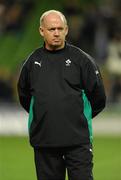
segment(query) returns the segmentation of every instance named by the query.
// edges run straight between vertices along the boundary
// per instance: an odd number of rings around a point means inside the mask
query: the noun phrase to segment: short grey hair
[[[59,15],[62,20],[65,24],[66,25],[67,25],[67,21],[66,18],[62,12],[55,10],[48,10],[50,11],[46,11],[41,15],[40,20],[40,26],[42,26],[44,19],[46,16],[52,13],[55,13]]]

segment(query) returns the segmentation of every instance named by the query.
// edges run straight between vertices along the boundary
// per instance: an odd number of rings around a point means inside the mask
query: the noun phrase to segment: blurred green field
[[[0,180],[36,180],[35,170],[33,158],[33,151],[28,142],[28,138],[26,137],[0,137]],[[121,180],[121,137],[105,137],[101,136],[103,137],[95,137],[94,140],[94,174],[95,180]]]

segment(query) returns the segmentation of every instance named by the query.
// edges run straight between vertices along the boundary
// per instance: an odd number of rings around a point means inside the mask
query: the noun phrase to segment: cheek
[[[68,32],[69,31],[64,30],[62,33],[62,36],[65,37],[66,37],[66,36]]]
[[[50,41],[52,39],[52,35],[47,33],[45,35],[44,33],[44,38],[48,41]]]
[[[66,35],[64,32],[61,36],[63,37],[63,40],[66,36]]]

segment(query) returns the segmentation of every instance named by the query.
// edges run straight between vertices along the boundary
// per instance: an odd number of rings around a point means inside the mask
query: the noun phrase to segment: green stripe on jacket
[[[91,105],[84,91],[85,90],[82,90],[82,94],[84,106],[84,114],[87,120],[89,130],[90,138],[90,139],[91,144],[93,139],[92,124],[92,110]]]
[[[30,127],[33,120],[33,109],[34,101],[34,97],[32,96],[30,104],[29,116],[28,121],[28,128],[30,131]]]

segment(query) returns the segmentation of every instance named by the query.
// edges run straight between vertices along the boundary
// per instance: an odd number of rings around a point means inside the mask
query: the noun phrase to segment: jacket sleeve
[[[18,90],[18,94],[20,103],[24,109],[28,112],[29,112],[29,110],[31,98],[30,88],[29,71],[26,65],[26,63],[25,63],[22,68],[20,74],[17,86]]]
[[[89,61],[86,62],[82,70],[83,87],[87,97],[90,102],[92,109],[92,117],[94,117],[99,113],[102,111],[105,106],[106,102],[106,97],[104,88],[102,79],[100,71],[98,67],[95,63],[91,57],[88,58],[90,58]]]

